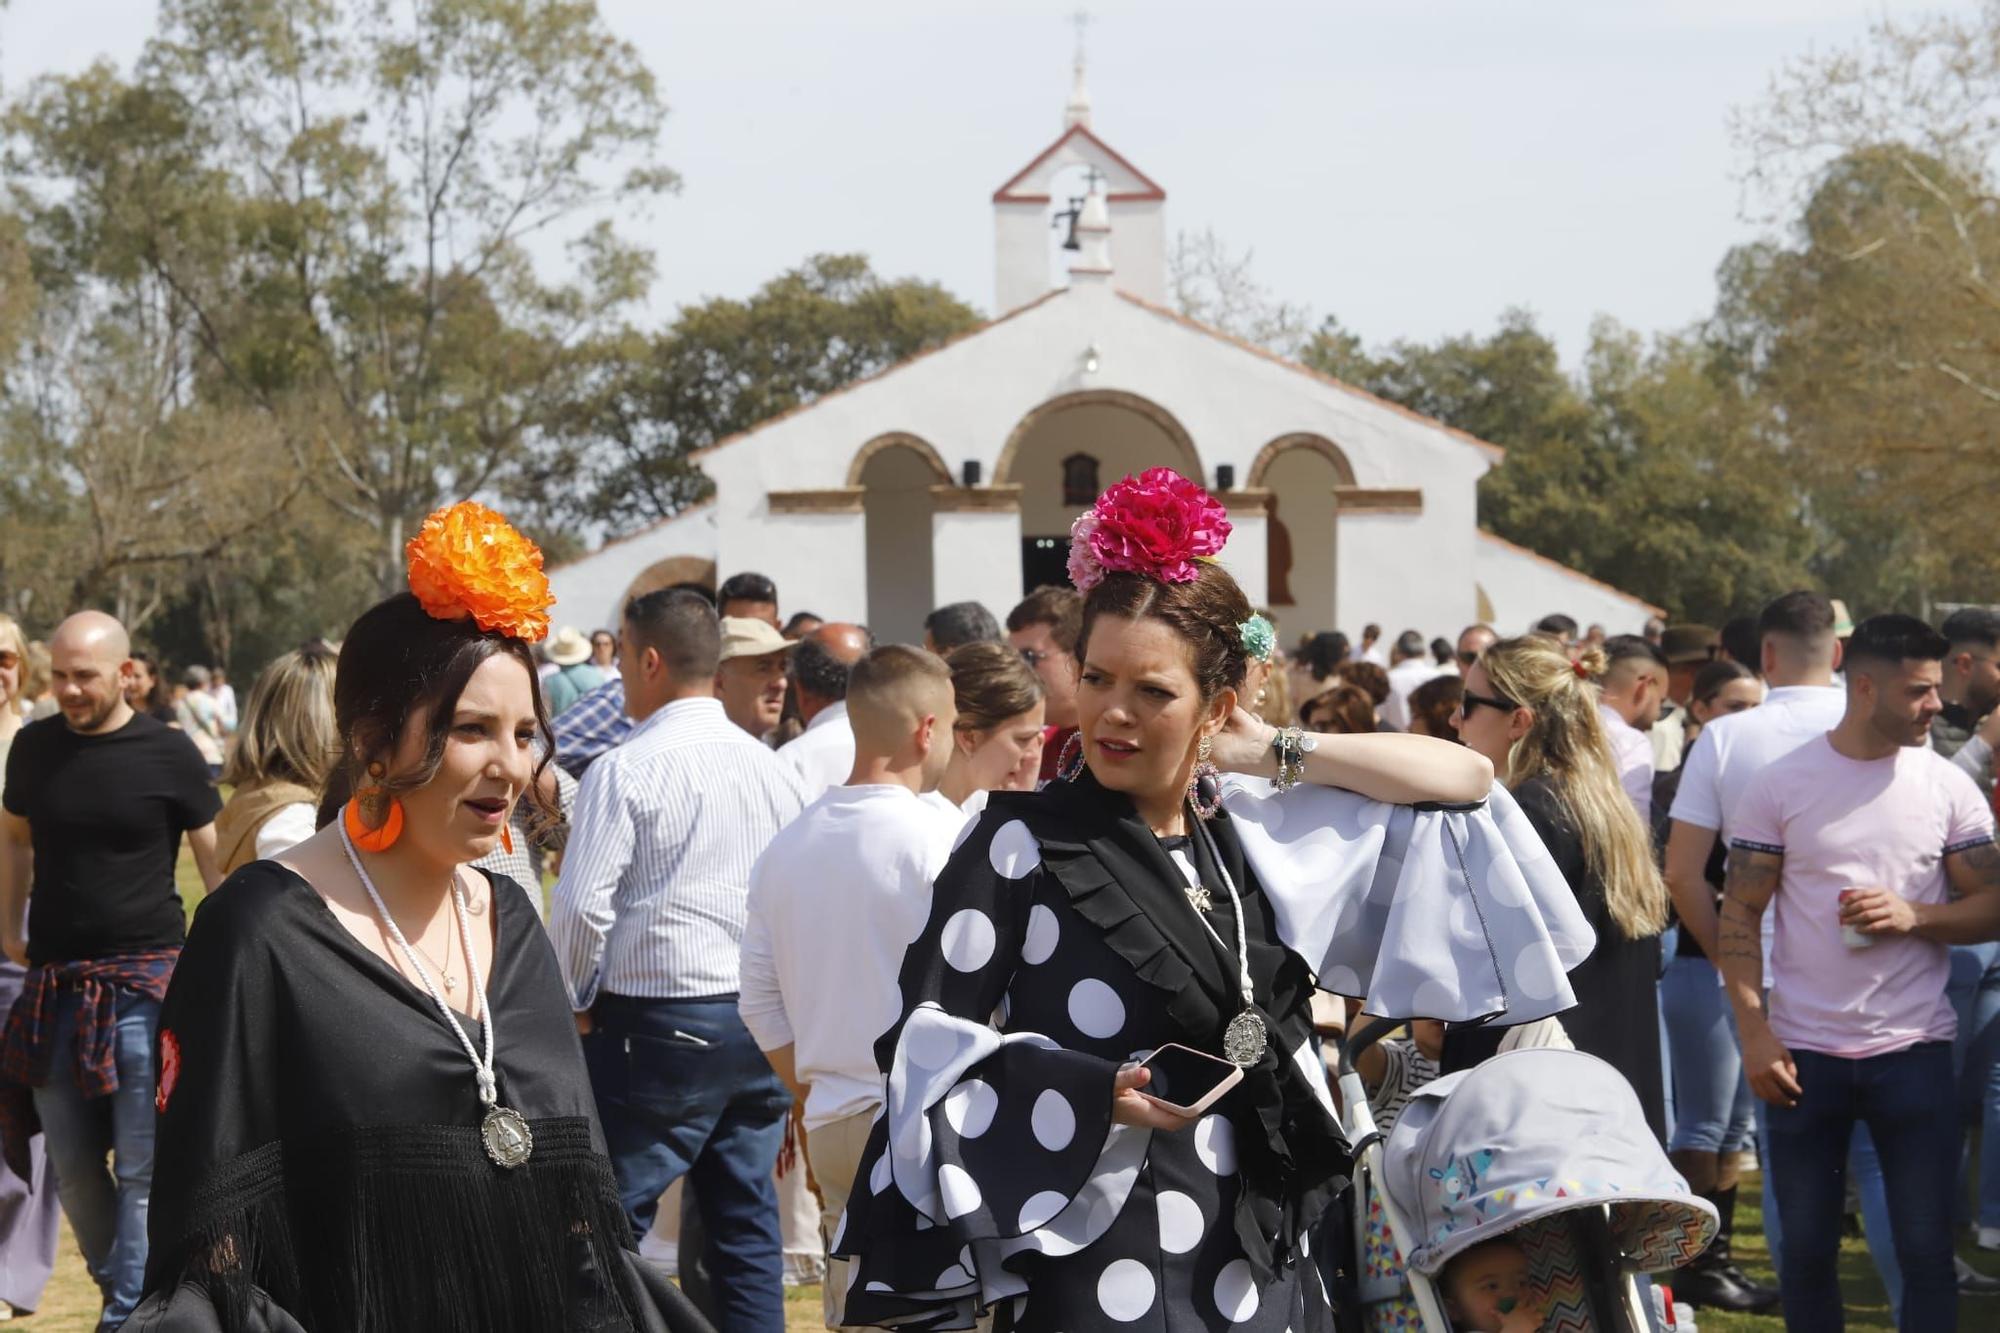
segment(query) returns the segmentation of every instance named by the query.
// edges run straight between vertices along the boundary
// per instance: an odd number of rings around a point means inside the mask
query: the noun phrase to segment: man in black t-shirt
[[[24,727],[8,754],[0,830],[0,948],[31,969],[7,1025],[0,1067],[0,1138],[11,1161],[39,1118],[65,1212],[104,1299],[101,1329],[115,1329],[135,1307],[143,1284],[156,1088],[174,1077],[178,1053],[157,1051],[159,1006],[184,936],[185,917],[175,884],[175,865],[184,832],[208,890],[219,882],[213,822],[221,804],[199,753],[187,736],[131,709],[123,689],[132,669],[128,636],[116,619],[89,611],[64,620],[50,643],[58,715]]]

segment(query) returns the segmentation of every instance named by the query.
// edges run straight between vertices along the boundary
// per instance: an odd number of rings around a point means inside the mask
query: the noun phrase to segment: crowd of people
[[[1959,1294],[2000,1288],[1953,1257],[1960,1230],[2000,1251],[2000,854],[1994,850],[1993,748],[2000,743],[2000,613],[1849,620],[1837,601],[1799,590],[1722,629],[1650,621],[1629,635],[1554,614],[1521,631],[1282,634],[1213,561],[1228,523],[1194,484],[1159,470],[1115,487],[1078,525],[1067,586],[1037,588],[1002,618],[975,602],[938,607],[912,646],[790,606],[761,574],[634,595],[616,627],[550,626],[539,552],[477,504],[439,511],[410,545],[410,590],[263,668],[240,709],[222,670],[188,667],[172,691],[114,618],[83,610],[36,645],[0,616],[0,1006],[0,1299],[31,1312],[55,1261],[58,1199],[103,1299],[103,1329],[783,1329],[786,1282],[821,1279],[827,1326],[876,1325],[1328,1329],[1340,1294],[1322,1228],[1352,1169],[1332,1098],[1338,1035],[1368,1010],[1409,1024],[1359,1067],[1385,1130],[1422,1086],[1524,1046],[1568,1046],[1611,1065],[1719,1234],[1672,1284],[1694,1306],[1781,1313],[1798,1330],[1842,1326],[1835,1260],[1850,1183],[1901,1328],[1955,1328]],[[1371,873],[1382,843],[1355,837],[1332,858],[1265,836],[1280,817],[1362,828],[1414,805],[1442,847],[1472,821],[1488,849],[1466,887],[1551,865],[1596,942],[1548,982],[1497,958],[1502,993],[1561,995],[1561,1012],[1504,1012],[1370,989],[1337,1001],[1318,885]],[[1180,1042],[1236,1067],[1229,1093],[1198,1117],[1148,1093],[1147,1053]],[[1731,1248],[1739,1181],[1759,1169],[1777,1288],[1751,1281]],[[1139,510],[1180,514],[1175,546],[1110,538]],[[209,897],[188,930],[174,878],[183,842]],[[679,1286],[641,1249],[673,1233]]]

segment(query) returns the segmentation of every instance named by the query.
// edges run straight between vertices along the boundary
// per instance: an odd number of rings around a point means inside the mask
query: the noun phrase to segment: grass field
[[[95,1289],[65,1228],[56,1272],[41,1308],[34,1316],[13,1321],[16,1327],[58,1333],[87,1333],[94,1328],[99,1306]],[[1844,1242],[1841,1257],[1841,1283],[1847,1311],[1847,1327],[1857,1333],[1890,1333],[1893,1327],[1886,1299],[1861,1241]],[[1737,1238],[1738,1257],[1744,1268],[1760,1281],[1776,1281],[1762,1239],[1761,1184],[1754,1175],[1744,1181],[1740,1199]],[[1703,1312],[1698,1321],[1702,1333],[1782,1333],[1782,1321],[1774,1317],[1740,1316]],[[787,1318],[789,1333],[800,1333],[821,1327],[821,1309],[817,1286],[788,1291]],[[1968,1298],[1962,1303],[1961,1328],[2000,1328],[2000,1297]],[[183,897],[191,909],[201,890],[190,859],[183,856],[179,879]],[[1967,1242],[1962,1251],[1968,1260],[1985,1271],[2000,1275],[2000,1257],[1977,1253]]]

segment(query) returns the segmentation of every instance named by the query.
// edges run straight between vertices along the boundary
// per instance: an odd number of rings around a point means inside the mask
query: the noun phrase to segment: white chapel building
[[[1478,528],[1475,486],[1504,456],[1502,449],[1185,318],[1166,306],[1165,190],[1094,133],[1080,66],[1060,135],[994,192],[997,318],[952,342],[697,453],[716,490],[711,500],[551,571],[559,624],[616,627],[627,596],[667,584],[757,570],[776,581],[783,610],[867,623],[882,640],[921,641],[921,619],[938,604],[977,599],[1002,619],[1028,588],[1063,580],[1069,525],[1105,485],[1153,466],[1169,466],[1204,482],[1227,505],[1235,529],[1221,558],[1255,604],[1270,608],[1287,643],[1316,630],[1380,624],[1390,638],[1407,627],[1448,638],[1478,619],[1513,634],[1553,610],[1630,633],[1659,609]]]

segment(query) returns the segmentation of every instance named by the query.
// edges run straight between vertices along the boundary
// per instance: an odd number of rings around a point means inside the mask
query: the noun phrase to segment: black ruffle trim
[[[607,1160],[593,1148],[589,1120],[569,1117],[530,1121],[535,1147],[528,1163],[509,1171],[486,1157],[477,1128],[426,1125],[361,1128],[307,1142],[272,1143],[238,1157],[217,1171],[191,1202],[180,1236],[154,1238],[146,1288],[169,1311],[184,1286],[199,1287],[226,1331],[260,1328],[259,1311],[274,1303],[310,1333],[375,1333],[422,1328],[427,1333],[543,1333],[555,1329],[608,1333],[678,1326],[661,1312],[629,1253],[628,1227]]]

